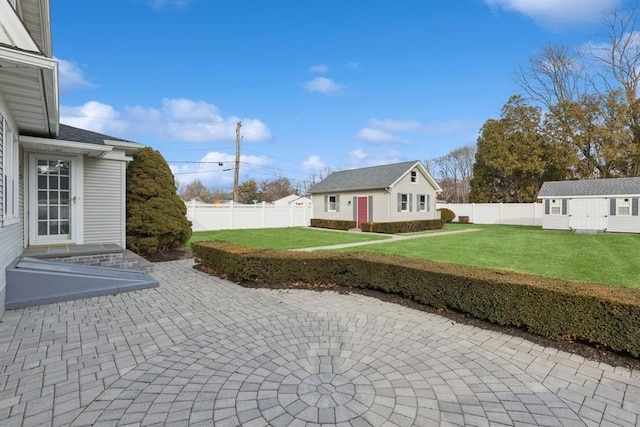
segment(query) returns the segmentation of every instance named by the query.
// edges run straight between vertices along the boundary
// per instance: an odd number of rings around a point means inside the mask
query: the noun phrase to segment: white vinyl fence
[[[253,205],[235,204],[231,203],[222,205],[200,203],[195,201],[185,202],[187,209],[187,217],[192,223],[192,231],[203,231],[229,229],[244,229],[267,228],[309,226],[313,207],[295,204],[283,206],[268,204],[264,202]]]
[[[542,226],[542,216],[544,212],[542,203],[491,203],[477,204],[473,203],[459,204],[450,204],[438,203],[435,208],[447,208],[453,211],[456,215],[454,221],[458,221],[458,216],[468,216],[471,223],[482,224],[533,225],[538,226]]]

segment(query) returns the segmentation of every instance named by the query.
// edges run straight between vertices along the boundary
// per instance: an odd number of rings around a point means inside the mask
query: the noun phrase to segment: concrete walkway
[[[468,229],[427,233],[403,235],[391,234],[392,235],[385,234],[383,235],[390,238],[375,240],[371,240],[359,242],[313,247],[294,249],[292,251],[304,251],[327,250],[331,250],[375,244],[387,243],[397,241],[441,236],[446,235],[465,233],[469,232],[482,231],[479,229],[468,228]]]
[[[510,425],[627,426],[640,425],[640,372],[594,362],[504,334],[455,323],[446,318],[359,295],[293,290],[278,291],[245,289],[230,282],[195,271],[190,260],[156,264],[153,273],[161,283],[160,288],[5,312],[0,329],[0,425],[13,426],[213,425],[218,426],[353,426]]]

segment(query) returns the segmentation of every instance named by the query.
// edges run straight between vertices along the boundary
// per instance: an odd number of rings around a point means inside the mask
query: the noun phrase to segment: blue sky
[[[271,179],[286,175],[295,184],[326,168],[343,169],[412,160],[427,161],[474,142],[484,121],[497,117],[508,97],[520,91],[512,79],[518,68],[549,41],[573,47],[592,41],[606,12],[625,5],[626,0],[274,0],[90,0],[68,0],[51,2],[54,55],[60,62],[61,122],[149,145],[162,153],[180,182],[187,183],[198,178],[213,190],[232,187],[236,122],[243,120],[240,178]]]

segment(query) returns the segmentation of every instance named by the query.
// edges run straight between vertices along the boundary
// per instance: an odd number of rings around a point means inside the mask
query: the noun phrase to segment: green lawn
[[[539,227],[470,225],[447,224],[445,230],[469,228],[481,228],[481,231],[372,245],[352,248],[343,250],[354,252],[371,252],[442,261],[458,264],[516,271],[573,280],[640,288],[640,234],[577,234],[566,231],[543,230]]]
[[[189,249],[191,243],[201,241],[221,240],[261,249],[281,249],[283,250],[339,244],[384,239],[389,237],[362,233],[339,232],[308,228],[270,228],[264,229],[222,230],[202,232],[194,232],[187,246]]]

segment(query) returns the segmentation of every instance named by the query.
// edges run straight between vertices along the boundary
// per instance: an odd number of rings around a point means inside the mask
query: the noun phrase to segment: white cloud
[[[326,168],[326,166],[319,156],[315,155],[311,155],[302,164],[303,169],[309,171],[321,171]]]
[[[74,126],[103,133],[115,133],[124,138],[126,133],[139,134],[153,134],[163,139],[193,142],[220,141],[234,141],[236,136],[236,126],[238,121],[242,121],[241,135],[244,141],[252,142],[269,140],[272,136],[269,127],[258,119],[233,117],[222,117],[216,106],[205,102],[186,99],[164,99],[160,108],[136,106],[127,107],[122,111],[115,110],[112,106],[94,101],[88,102],[81,106],[61,106],[61,122]]]
[[[233,154],[218,152],[209,152],[197,163],[180,165],[179,163],[169,165],[174,175],[176,180],[187,184],[197,179],[210,188],[229,188],[233,186],[234,177],[235,155]],[[239,174],[241,182],[249,177],[251,172],[273,163],[269,157],[249,155],[241,155]],[[222,162],[222,166],[218,164]]]
[[[314,73],[325,73],[329,71],[329,69],[326,65],[322,64],[317,64],[319,65],[314,65],[310,67],[310,71]]]
[[[382,120],[373,118],[369,120],[369,126],[362,129],[358,132],[357,137],[360,140],[366,142],[380,143],[393,142],[404,142],[395,134],[406,132],[413,132],[423,130],[424,126],[418,122],[410,120],[398,120],[386,119]]]
[[[331,79],[323,77],[317,77],[310,81],[305,84],[307,89],[312,92],[318,92],[327,95],[340,95],[343,91],[343,87]]]
[[[128,133],[130,124],[123,120],[120,113],[113,108],[112,106],[95,101],[90,101],[80,106],[75,107],[71,106],[60,106],[61,122],[71,126],[106,134],[112,133]]]
[[[66,60],[54,57],[57,62],[58,60],[59,83],[60,92],[65,93],[75,89],[82,89],[94,87],[95,85],[88,81],[85,77],[82,70],[75,64]]]
[[[401,132],[416,131],[422,129],[423,125],[415,121],[409,120],[396,120],[386,119],[382,120],[376,119],[371,119],[368,124],[373,128],[389,132]]]
[[[621,0],[484,0],[490,6],[518,12],[528,16],[539,22],[553,24],[587,22],[596,21],[602,18],[605,13],[615,8],[621,4]]]
[[[361,141],[378,143],[393,142],[398,139],[392,134],[381,130],[367,127],[362,129],[358,132],[357,137]]]
[[[394,163],[403,161],[402,153],[396,150],[384,150],[373,153],[368,153],[361,149],[357,149],[347,153],[347,169],[352,169],[371,166],[375,166]]]

